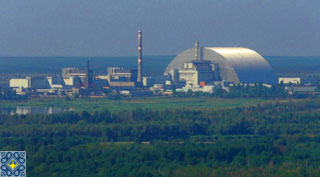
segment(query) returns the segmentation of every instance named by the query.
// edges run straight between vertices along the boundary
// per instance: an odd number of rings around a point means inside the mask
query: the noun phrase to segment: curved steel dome
[[[277,82],[277,78],[271,67],[267,61],[259,54],[251,49],[239,47],[201,47],[200,50],[200,59],[210,61],[212,63],[219,66],[219,73],[222,80],[236,83],[259,83],[259,82],[272,84]],[[195,47],[184,51],[174,58],[171,62],[167,67],[164,74],[167,75],[171,69],[176,69],[183,68],[183,64],[186,62],[195,60]]]

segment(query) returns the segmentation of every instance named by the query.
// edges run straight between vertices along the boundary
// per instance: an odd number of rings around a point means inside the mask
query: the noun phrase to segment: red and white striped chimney
[[[140,29],[138,32],[138,72],[137,83],[141,85],[142,83],[142,32]]]

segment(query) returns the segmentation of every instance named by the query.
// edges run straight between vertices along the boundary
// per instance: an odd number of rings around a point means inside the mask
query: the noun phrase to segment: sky
[[[194,41],[198,40],[201,46],[219,47],[238,46],[250,48],[265,56],[320,56],[320,0],[314,0],[175,0],[0,0],[0,56],[137,56],[137,32],[140,28],[143,32],[143,49],[144,55],[154,56],[159,55],[176,55],[183,51],[194,46]]]

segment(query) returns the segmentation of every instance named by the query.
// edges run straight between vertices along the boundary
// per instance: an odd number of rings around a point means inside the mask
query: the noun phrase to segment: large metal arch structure
[[[237,47],[201,47],[200,50],[200,59],[210,61],[214,64],[219,66],[219,74],[222,80],[237,83],[265,83],[272,84],[277,83],[277,78],[271,67],[267,61],[259,54],[253,50],[247,48]],[[166,75],[168,75],[171,69],[176,69],[183,68],[183,63],[195,60],[195,47],[184,51],[175,57],[167,67],[164,73]]]

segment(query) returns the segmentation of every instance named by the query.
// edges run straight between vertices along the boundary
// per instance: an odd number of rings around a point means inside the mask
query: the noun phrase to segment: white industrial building
[[[195,86],[200,85],[201,82],[206,83],[213,82],[214,78],[214,68],[209,61],[193,61],[191,62],[186,62],[184,63],[184,67],[179,69],[178,74],[179,72],[179,79],[185,81],[186,83],[186,85],[191,85]]]
[[[62,71],[62,75],[63,81],[65,86],[73,88],[71,87],[74,87],[79,88],[83,86],[86,81],[86,72],[85,70],[81,70],[77,68],[63,68]]]
[[[9,84],[10,87],[13,88],[30,88],[31,86],[30,77],[28,77],[24,79],[10,79]]]
[[[46,77],[25,77],[27,78],[10,79],[9,84],[11,88],[16,88],[33,89],[49,89],[50,87],[50,83],[49,85],[48,78]]]
[[[62,71],[62,76],[63,78],[76,77],[86,77],[86,74],[85,70],[81,70],[78,68],[63,68]]]
[[[62,79],[59,77],[47,77],[48,82],[51,89],[62,89],[64,87],[64,83]]]
[[[85,79],[86,78],[76,77],[72,77],[74,76],[67,78],[63,78],[64,85],[68,87],[73,88],[71,87],[79,88],[84,85]]]
[[[64,85],[64,84],[61,78],[57,77],[28,77],[24,78],[18,78],[10,79],[9,84],[10,88],[13,88],[19,94],[24,94],[26,90],[32,90],[41,93],[54,93],[55,91],[63,89]]]
[[[198,86],[186,85],[185,87],[176,89],[176,92],[182,92],[187,93],[188,91],[197,92],[212,93],[213,93],[214,89],[214,86],[213,85],[203,86]]]
[[[279,85],[281,83],[285,84],[289,84],[292,83],[290,84],[300,85],[301,83],[301,78],[297,77],[291,78],[284,77],[280,77],[279,80]]]

